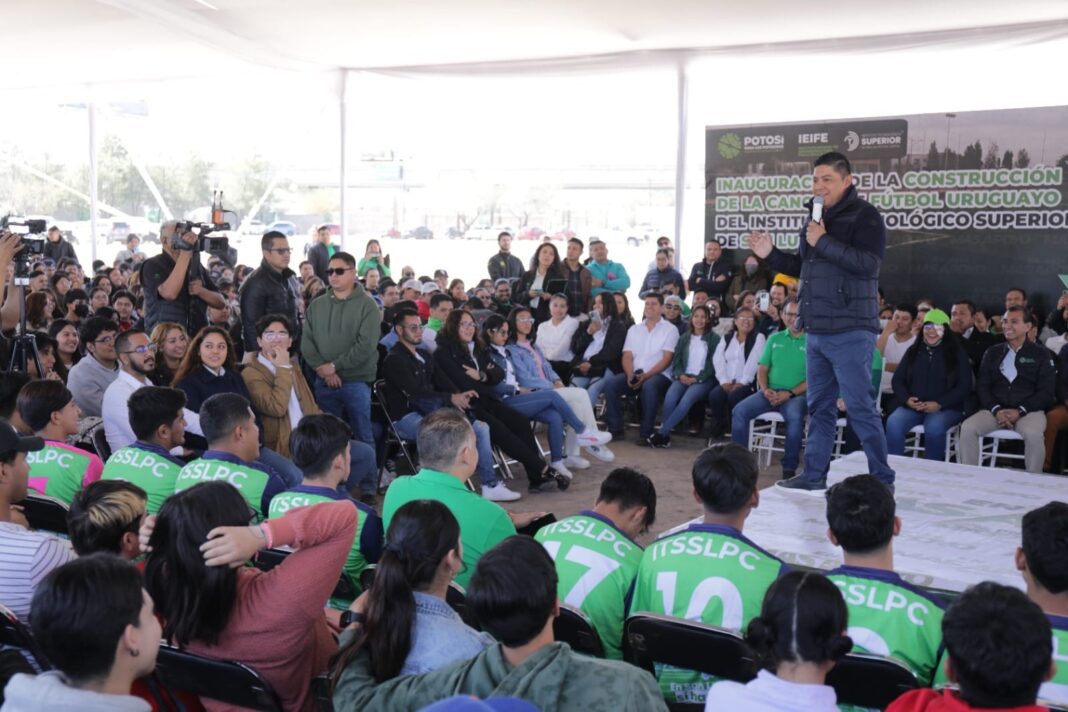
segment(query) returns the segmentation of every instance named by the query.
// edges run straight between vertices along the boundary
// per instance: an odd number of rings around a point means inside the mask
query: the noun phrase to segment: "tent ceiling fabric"
[[[241,73],[257,68],[293,71],[419,67],[460,64],[525,62],[686,49],[773,45],[818,41],[1052,23],[1061,31],[1068,20],[1068,4],[1062,0],[914,0],[833,2],[829,0],[660,0],[538,0],[393,0],[389,2],[326,0],[34,0],[30,2],[3,2],[0,16],[10,31],[0,47],[0,89],[100,84]]]

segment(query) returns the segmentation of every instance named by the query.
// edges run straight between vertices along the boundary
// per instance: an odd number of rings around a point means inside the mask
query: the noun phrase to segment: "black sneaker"
[[[784,469],[782,472],[781,480],[785,480],[793,478],[796,474],[796,470],[792,469]]]
[[[649,444],[655,448],[670,448],[671,439],[670,436],[666,436],[659,433],[655,433],[649,437]]]
[[[653,447],[652,440],[652,436],[641,437],[640,435],[636,443],[640,447]]]
[[[550,467],[547,473],[549,477],[555,481],[559,490],[563,491],[567,490],[571,483],[571,479],[559,472],[554,468]]]
[[[529,480],[528,491],[532,493],[535,493],[544,491],[548,485],[555,483],[554,478],[545,473],[539,473],[536,477]]]
[[[826,479],[817,480],[802,474],[777,482],[777,486],[785,489],[794,490],[807,494],[818,496],[823,494],[827,490]]]

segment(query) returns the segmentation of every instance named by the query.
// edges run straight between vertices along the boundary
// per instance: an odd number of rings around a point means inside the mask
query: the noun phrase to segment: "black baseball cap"
[[[42,438],[33,436],[25,437],[21,436],[9,422],[4,419],[0,419],[0,455],[6,455],[12,452],[29,452],[43,450],[45,443]]]

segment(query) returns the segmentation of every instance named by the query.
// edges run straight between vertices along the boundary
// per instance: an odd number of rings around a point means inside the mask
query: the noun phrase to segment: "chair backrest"
[[[59,533],[68,536],[67,516],[69,511],[68,505],[60,500],[50,496],[31,492],[25,499],[17,504],[23,508],[23,512],[29,524],[32,529]]]
[[[862,653],[850,653],[838,661],[827,677],[826,683],[836,690],[838,704],[883,709],[903,693],[920,686],[916,677],[905,665],[893,659]]]
[[[282,711],[282,705],[272,686],[254,669],[241,663],[208,658],[182,650],[163,642],[160,646],[156,667],[156,675],[164,685],[174,690],[186,692],[230,705],[268,712]]]
[[[744,682],[755,678],[756,660],[739,633],[709,625],[656,614],[645,613],[628,616],[624,629],[624,659],[655,674],[654,662],[706,673],[721,678]]]
[[[106,433],[104,427],[99,427],[92,432],[92,442],[98,456],[105,462],[109,459],[112,453],[106,437]]]
[[[595,657],[604,657],[604,649],[600,638],[588,616],[581,610],[565,603],[560,602],[560,615],[554,621],[554,636],[556,640],[567,643],[576,652]]]
[[[0,606],[0,647],[9,647],[28,652],[36,661],[42,670],[51,670],[51,665],[38,647],[29,628],[7,609]]]

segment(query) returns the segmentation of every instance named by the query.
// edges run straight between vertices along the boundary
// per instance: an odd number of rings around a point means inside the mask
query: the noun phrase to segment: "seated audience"
[[[157,346],[156,357],[156,365],[152,381],[158,386],[172,386],[174,382],[174,376],[180,367],[188,349],[189,339],[184,327],[174,322],[160,322],[151,330],[150,339]]]
[[[643,551],[636,539],[647,532],[655,521],[657,497],[654,485],[647,476],[631,468],[616,468],[603,481],[593,508],[541,528],[535,536],[554,560],[558,576],[558,594],[561,600],[583,611],[590,619],[609,659],[622,659],[623,629],[627,606]]]
[[[1043,471],[1058,474],[1060,471],[1054,469],[1053,463],[1056,443],[1059,433],[1068,429],[1068,343],[1058,351],[1056,362],[1057,366],[1057,373],[1055,405],[1046,412],[1046,425],[1044,433],[1044,454]],[[1067,463],[1061,462],[1061,472]]]
[[[959,337],[967,356],[974,375],[977,375],[983,354],[990,346],[1003,340],[1003,338],[980,330],[975,326],[976,305],[968,300],[958,300],[952,304],[950,328]]]
[[[186,423],[185,394],[176,388],[146,386],[133,392],[127,399],[128,419],[133,428],[135,439],[131,444],[115,451],[105,464],[101,476],[101,480],[124,480],[138,486],[146,493],[148,514],[156,514],[166,498],[173,494],[179,474],[186,463],[171,454],[173,450],[180,449],[185,438]]]
[[[646,274],[639,290],[639,298],[644,298],[653,293],[660,293],[663,286],[667,284],[674,284],[678,288],[680,297],[684,299],[686,295],[685,283],[681,274],[672,266],[670,254],[667,249],[657,249],[655,261],[655,267]]]
[[[494,642],[488,635],[471,629],[445,601],[449,585],[465,564],[461,555],[460,526],[445,504],[432,500],[414,500],[400,507],[393,516],[388,534],[389,544],[375,570],[374,582],[367,594],[362,621],[340,651],[334,668],[339,675],[362,650],[369,651],[374,682],[382,682],[404,675],[421,674],[472,658]]]
[[[303,417],[290,436],[291,459],[303,472],[302,484],[273,496],[269,506],[269,519],[279,518],[291,509],[323,502],[340,500],[350,502],[359,512],[353,544],[344,566],[343,573],[356,591],[360,591],[360,576],[369,565],[378,562],[383,546],[383,522],[373,508],[357,501],[341,488],[350,473],[352,431],[343,420],[327,414],[317,414]]]
[[[743,710],[750,712],[837,712],[835,689],[825,684],[826,677],[840,658],[850,651],[853,641],[846,635],[847,609],[839,590],[820,573],[794,571],[787,574],[771,584],[766,593],[759,616],[749,623],[745,636],[746,643],[754,652],[761,667],[755,679],[745,684],[732,681],[719,681],[709,691],[705,707],[706,712],[725,710]]]
[[[1021,571],[1029,598],[1040,607],[1052,626],[1054,658],[1057,668],[1052,678],[1041,687],[1039,699],[1064,706],[1068,704],[1068,665],[1064,655],[1068,650],[1068,542],[1068,503],[1053,501],[1024,515],[1022,522],[1022,543],[1016,554],[1015,561],[1017,569]]]
[[[37,380],[25,385],[18,396],[18,407],[22,421],[37,435],[44,439],[44,448],[26,456],[30,466],[29,487],[37,492],[54,497],[69,505],[79,489],[100,478],[104,463],[94,453],[66,444],[66,438],[79,432],[78,421],[81,413],[70,391],[58,380]]]
[[[550,319],[538,325],[536,336],[538,347],[564,385],[570,384],[571,364],[574,358],[571,346],[573,338],[580,326],[579,320],[568,314],[568,298],[561,294],[554,294],[550,300]],[[580,266],[584,273],[588,275],[588,270]]]
[[[147,712],[153,708],[145,701],[128,693],[136,680],[153,672],[159,648],[161,626],[155,615],[153,600],[142,587],[141,576],[135,568],[115,556],[101,553],[74,560],[54,570],[43,579],[34,596],[30,623],[35,641],[54,669],[39,675],[17,674],[6,687],[3,710],[14,712],[100,711]]]
[[[692,470],[694,496],[703,506],[703,521],[656,540],[645,550],[638,571],[630,614],[646,612],[683,618],[689,617],[690,602],[706,580],[715,578],[730,586],[730,598],[741,605],[726,606],[724,597],[713,597],[701,610],[699,622],[740,631],[757,615],[767,587],[785,571],[785,564],[746,538],[742,532],[746,518],[759,503],[757,484],[759,470],[755,457],[742,446],[728,443],[707,448],[695,460]],[[669,703],[704,703],[711,678],[692,671],[666,667],[660,676],[660,687]],[[667,593],[659,582],[668,579],[676,582]],[[705,551],[722,552],[714,558],[703,555]]]
[[[591,275],[592,295],[604,293],[624,293],[630,286],[631,280],[623,264],[608,260],[608,249],[604,241],[594,236],[589,242],[591,259],[585,264]]]
[[[616,301],[611,294],[604,293],[593,296],[593,306],[588,323],[584,327],[577,330],[573,338],[572,350],[575,354],[571,369],[573,386],[586,389],[591,405],[595,406],[608,377],[622,372],[621,358],[628,327],[620,317]]]
[[[725,295],[725,302],[728,309],[736,309],[740,304],[739,296],[744,292],[756,293],[769,290],[771,286],[771,277],[764,262],[754,254],[749,254],[745,258],[741,271],[734,276]],[[779,301],[780,306],[785,299],[785,289],[783,289],[783,299]]]
[[[32,332],[40,363],[40,369],[32,354],[28,354],[26,360],[27,372],[33,380],[47,378],[63,382],[62,378],[56,370],[57,355],[56,357],[57,342],[46,333],[39,331]]]
[[[999,710],[1019,712],[1037,712],[1046,708],[1035,705],[1040,685],[1051,677],[1053,668],[1050,624],[1039,607],[1017,589],[991,582],[984,582],[971,587],[949,604],[942,622],[943,641],[948,657],[945,666],[946,677],[960,689],[918,689],[907,692],[889,705],[886,712],[968,712],[972,710]]]
[[[945,605],[940,599],[905,582],[894,570],[892,540],[900,533],[901,521],[896,515],[893,494],[873,475],[858,475],[850,477],[828,489],[826,514],[830,543],[842,547],[844,565],[829,572],[827,577],[842,590],[849,612],[849,634],[858,650],[894,658],[906,664],[924,687],[931,684],[938,665],[941,640],[941,624]],[[872,600],[887,602],[878,606],[869,605]]]
[[[751,420],[771,410],[780,413],[785,421],[786,433],[782,466],[784,480],[794,477],[800,460],[800,451],[804,434],[807,405],[805,395],[807,388],[806,333],[798,327],[798,304],[790,300],[784,307],[783,318],[788,327],[786,331],[777,332],[768,339],[759,361],[756,392],[735,406],[732,413],[731,438],[736,443],[748,447]]]
[[[1044,438],[1046,423],[1045,410],[1055,403],[1057,376],[1051,353],[1044,347],[1027,340],[1026,331],[1035,322],[1032,313],[1024,307],[1013,306],[1006,311],[1002,321],[1006,342],[993,345],[984,354],[978,377],[977,389],[980,409],[962,423],[959,443],[960,462],[970,465],[979,465],[979,437],[998,429],[1010,429],[1020,434],[1024,440],[1025,470],[1032,472],[1042,472],[1045,455]]]
[[[118,368],[115,341],[119,330],[116,323],[100,317],[93,317],[85,320],[80,327],[79,336],[86,350],[86,355],[71,368],[66,382],[84,416],[101,417],[103,396],[107,388],[118,376]]]
[[[723,300],[731,284],[733,269],[730,258],[724,256],[722,247],[718,241],[714,240],[705,241],[704,250],[704,259],[700,262],[694,264],[689,277],[688,286],[691,291],[704,290],[710,298]]]
[[[716,384],[709,392],[708,400],[711,417],[711,438],[721,437],[726,424],[730,424],[734,407],[756,392],[756,376],[767,338],[755,328],[757,314],[751,309],[740,309],[734,315],[731,328],[717,344],[713,354],[713,365]]]
[[[182,468],[175,482],[175,492],[186,490],[203,481],[223,480],[230,483],[245,499],[257,522],[265,518],[271,498],[287,488],[286,482],[269,466],[256,460],[260,450],[258,439],[259,431],[256,420],[247,400],[243,396],[233,393],[221,393],[209,397],[201,406],[200,420],[209,448],[203,455]]]
[[[118,376],[106,389],[102,403],[102,415],[107,443],[113,453],[137,440],[133,425],[129,416],[128,403],[130,396],[139,389],[153,385],[151,377],[156,365],[157,353],[156,347],[142,330],[127,330],[116,337],[116,348],[120,369]],[[199,420],[194,412],[187,411],[188,421],[193,424],[191,432],[199,432]]]
[[[920,337],[903,355],[893,375],[892,382],[897,407],[890,415],[886,424],[888,455],[903,455],[907,436],[912,427],[923,425],[924,457],[929,460],[944,460],[947,432],[961,422],[966,401],[972,389],[972,374],[967,355],[959,337],[947,328],[950,319],[943,311],[935,309],[928,312],[924,319]]]
[[[667,294],[664,298],[664,304],[662,308],[662,316],[664,320],[674,326],[679,332],[680,336],[685,333],[688,328],[688,320],[683,314],[683,308],[685,304],[679,297],[675,295]]]
[[[0,419],[0,603],[24,621],[27,620],[34,591],[42,579],[53,569],[74,558],[74,554],[68,542],[42,532],[30,531],[28,522],[21,510],[12,506],[26,498],[29,467],[26,457],[27,453],[40,451],[46,445],[40,437],[21,437],[9,423]]]
[[[383,506],[383,521],[388,531],[394,513],[407,502],[418,499],[433,499],[446,505],[459,522],[463,557],[466,567],[456,575],[457,584],[466,587],[478,559],[493,546],[544,514],[540,512],[528,514],[514,514],[480,497],[464,485],[474,472],[478,454],[473,430],[467,418],[456,409],[441,408],[425,416],[419,426],[417,442],[422,467],[415,476],[397,478],[388,488]]]
[[[82,357],[79,347],[79,338],[77,326],[71,322],[64,319],[57,319],[50,325],[48,333],[56,342],[56,362],[53,368],[63,381],[67,382],[70,370]]]
[[[148,519],[140,532],[149,552],[145,569],[145,584],[164,623],[163,638],[198,655],[241,662],[255,669],[272,685],[286,710],[303,710],[312,707],[311,680],[325,671],[338,646],[322,608],[335,586],[351,547],[358,517],[357,509],[346,502],[332,502],[293,509],[281,518],[249,525],[249,503],[236,488],[224,481],[211,481],[180,491],[166,501],[157,517]],[[296,550],[268,572],[242,565],[263,548],[290,546]],[[226,709],[223,705],[204,698],[207,710]]]
[[[707,307],[694,307],[690,318],[688,330],[680,336],[673,358],[671,369],[672,382],[664,400],[660,431],[651,435],[650,444],[659,448],[670,447],[672,430],[683,420],[695,405],[703,404],[716,382],[714,373],[713,356],[717,349],[720,337],[711,331],[711,317]]]
[[[566,644],[554,642],[553,623],[558,611],[557,576],[551,559],[543,548],[528,537],[511,537],[490,550],[478,563],[466,601],[487,633],[498,642],[469,659],[423,675],[402,677],[378,683],[369,652],[361,650],[340,675],[333,695],[335,709],[418,709],[457,693],[525,699],[541,710],[617,710],[621,712],[653,712],[667,709],[652,677],[643,670],[624,662],[595,659],[574,653]]]
[[[901,359],[917,338],[914,324],[918,313],[915,307],[909,304],[901,304],[896,307],[892,318],[886,325],[876,341],[876,348],[882,353],[884,360],[884,372],[881,393],[889,395],[893,393],[892,381],[893,375]]]
[[[0,371],[0,418],[7,420],[19,433],[26,435],[31,434],[32,430],[24,424],[18,412],[17,404],[20,391],[30,380],[29,376],[23,372],[13,371],[4,373]]]
[[[615,439],[622,437],[624,428],[623,407],[623,396],[628,393],[640,395],[641,422],[638,443],[646,446],[653,431],[656,413],[671,382],[664,373],[671,363],[679,337],[677,329],[662,319],[661,311],[663,297],[655,292],[644,299],[644,321],[628,328],[621,359],[622,372],[606,378],[604,390],[606,408],[605,417],[607,428]]]
[[[74,551],[80,556],[101,552],[116,555],[125,560],[137,559],[142,553],[139,542],[139,529],[146,512],[147,495],[144,490],[132,483],[120,480],[102,480],[90,484],[76,494],[67,516],[68,531]]]

